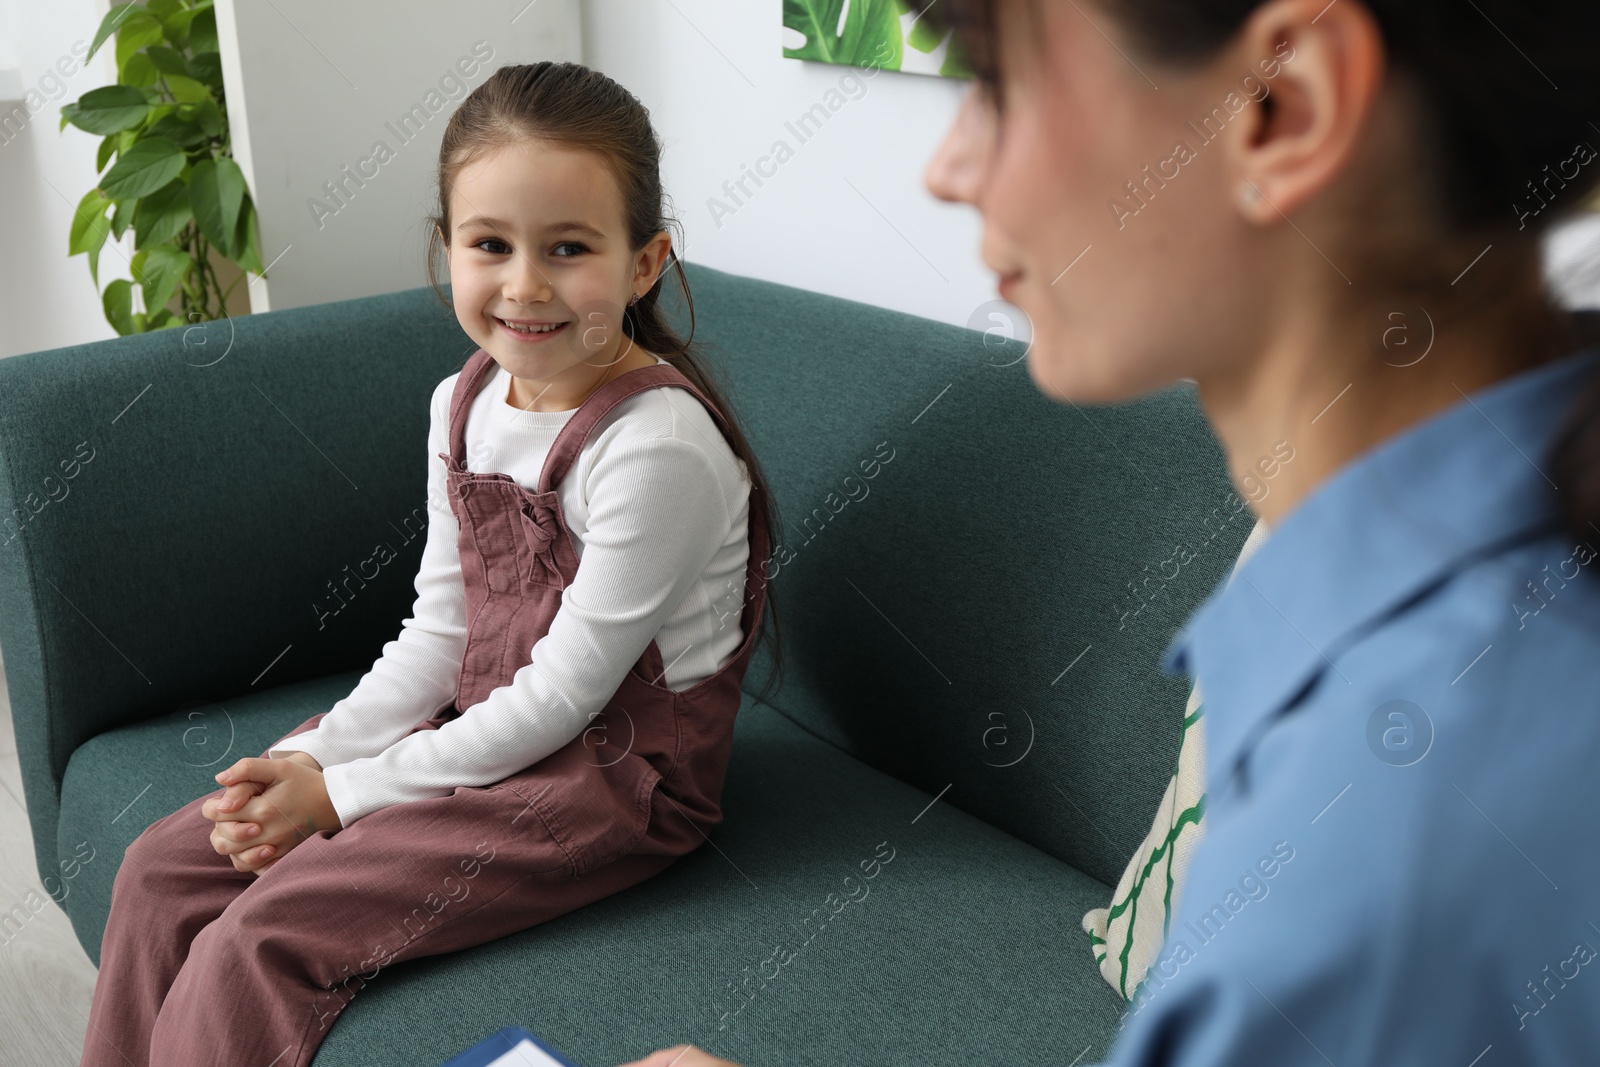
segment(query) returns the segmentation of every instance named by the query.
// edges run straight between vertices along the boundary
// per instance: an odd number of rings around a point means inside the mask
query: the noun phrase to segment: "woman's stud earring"
[[[1264,196],[1260,189],[1250,180],[1246,179],[1241,181],[1237,189],[1237,196],[1241,205],[1247,207],[1254,207],[1263,200]]]

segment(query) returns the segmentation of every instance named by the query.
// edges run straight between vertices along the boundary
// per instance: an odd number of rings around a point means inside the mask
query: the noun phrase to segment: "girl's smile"
[[[559,336],[565,336],[570,322],[554,323],[542,320],[508,319],[491,316],[501,331],[513,338],[519,343],[532,344],[539,344],[547,342]]]

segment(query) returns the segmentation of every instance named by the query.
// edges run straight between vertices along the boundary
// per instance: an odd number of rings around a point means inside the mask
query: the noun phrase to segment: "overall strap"
[[[465,470],[465,433],[468,409],[482,386],[484,377],[497,365],[487,350],[479,348],[467,361],[460,373],[452,394],[449,418],[449,435],[450,457],[455,467]]]
[[[621,402],[644,390],[666,386],[675,386],[689,391],[700,401],[716,421],[726,438],[728,434],[728,425],[724,416],[677,368],[668,363],[659,363],[654,366],[627,372],[607,383],[587,399],[577,412],[562,428],[548,454],[537,486],[540,493],[554,490],[566,475],[595,426]]]

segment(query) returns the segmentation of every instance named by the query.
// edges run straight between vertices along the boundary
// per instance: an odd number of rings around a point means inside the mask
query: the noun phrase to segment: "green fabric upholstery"
[[[1038,395],[1015,346],[987,347],[978,332],[689,264],[696,327],[775,489],[787,552],[772,583],[787,658],[784,685],[757,702],[771,660],[763,649],[749,672],[724,799],[726,820],[707,845],[644,885],[540,927],[460,954],[397,964],[353,1000],[316,1056],[319,1067],[381,1062],[435,1064],[503,1024],[527,1025],[579,1062],[604,1067],[684,1039],[759,1067],[804,1063],[1065,1062],[1108,1046],[1124,1004],[1096,973],[1077,919],[1102,902],[1146,830],[1171,771],[1188,683],[1159,673],[1159,651],[1236,558],[1250,521],[1231,517],[1223,459],[1187,386],[1114,408],[1060,405]],[[429,291],[420,289],[0,360],[0,521],[0,613],[0,629],[36,859],[94,959],[124,847],[152,821],[215,786],[209,775],[347,694],[409,613],[422,541],[428,396],[474,348]],[[806,944],[808,916],[861,883],[868,887],[773,977],[772,952]],[[867,883],[859,867],[886,840],[896,857]],[[381,541],[397,558],[355,578]],[[63,883],[59,864],[91,848],[95,855]],[[1178,543],[1195,558],[1172,573]]]

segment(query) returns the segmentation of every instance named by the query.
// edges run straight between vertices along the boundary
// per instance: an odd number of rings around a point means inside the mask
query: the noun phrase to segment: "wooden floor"
[[[19,931],[8,924],[0,929],[0,1067],[75,1067],[80,1060],[97,971],[80,946],[65,915],[41,885],[34,858],[32,837],[27,819],[9,702],[0,663],[0,820],[0,913],[11,911],[22,924]],[[28,904],[44,904],[35,914]]]

